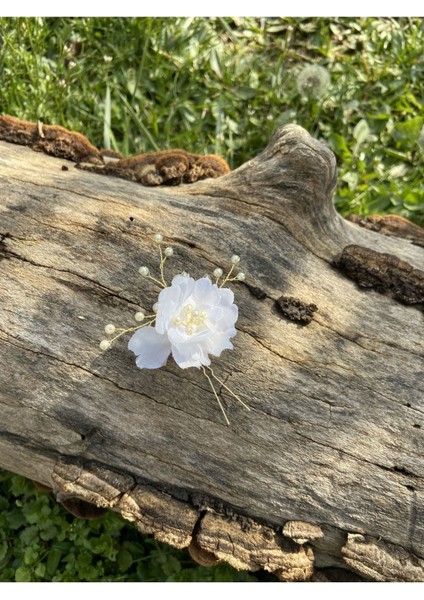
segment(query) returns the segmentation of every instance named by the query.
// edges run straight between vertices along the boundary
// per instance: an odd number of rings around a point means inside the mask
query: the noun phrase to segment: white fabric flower
[[[160,292],[158,300],[155,327],[149,326],[139,329],[130,339],[128,347],[137,356],[136,363],[139,368],[159,368],[165,365],[170,354],[181,368],[208,366],[211,362],[209,355],[219,357],[224,349],[234,349],[230,339],[238,333],[234,326],[238,317],[238,309],[234,302],[234,294],[229,288],[220,288],[207,277],[196,280],[184,274],[175,276],[171,285]]]

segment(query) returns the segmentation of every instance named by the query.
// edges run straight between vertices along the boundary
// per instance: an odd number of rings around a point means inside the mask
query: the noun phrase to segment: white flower
[[[234,349],[230,339],[238,333],[234,326],[238,317],[238,309],[234,302],[234,294],[230,289],[217,287],[207,276],[195,281],[192,277],[183,274],[175,276],[170,287],[167,287],[160,292],[158,300],[155,327],[147,326],[136,331],[129,342],[128,347],[137,356],[136,363],[139,368],[159,368],[165,365],[171,353],[178,366],[183,368],[207,366],[211,363],[209,355],[219,357],[224,349]]]

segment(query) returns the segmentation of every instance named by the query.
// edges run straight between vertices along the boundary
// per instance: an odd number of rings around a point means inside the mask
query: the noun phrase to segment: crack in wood
[[[120,295],[116,290],[112,290],[100,283],[86,276],[68,269],[61,269],[49,265],[38,263],[23,256],[8,249],[6,250],[0,248],[0,256],[3,254],[7,259],[9,256],[38,268],[54,271],[71,275],[88,282],[92,284],[111,297],[115,297],[122,301],[132,304],[134,306],[139,306],[128,298]]]
[[[240,331],[251,337],[251,338],[265,349],[280,358],[294,364],[318,377],[322,377],[322,375],[313,369],[312,369],[305,364],[294,359],[277,352],[276,350],[265,344],[263,338],[262,340],[254,334],[246,329],[239,328]],[[364,389],[378,395],[387,400],[399,404],[398,398],[388,396],[375,388],[371,388],[365,385],[364,380],[362,380],[361,384]],[[359,374],[348,369],[337,363],[338,367],[344,369],[347,373],[354,374],[359,378]],[[336,385],[338,382],[326,374],[326,379],[331,381]],[[351,341],[348,337],[347,341]],[[420,413],[419,409],[415,409]]]

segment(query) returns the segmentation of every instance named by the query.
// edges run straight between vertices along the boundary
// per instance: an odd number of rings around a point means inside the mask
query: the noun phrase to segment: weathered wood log
[[[424,581],[423,314],[423,248],[405,239],[385,236],[340,218],[330,201],[337,180],[334,154],[296,125],[279,129],[263,153],[225,177],[172,188],[146,188],[139,184],[74,169],[73,164],[0,141],[0,411],[0,466],[53,487],[60,500],[74,497],[120,512],[141,530],[178,547],[186,547],[206,565],[224,559],[238,568],[268,569],[284,580],[326,580],[335,571],[383,581]],[[98,348],[105,323],[130,323],[136,309],[153,305],[160,290],[137,275],[139,265],[157,266],[157,250],[151,236],[159,231],[176,251],[167,273],[188,272],[196,278],[228,264],[231,254],[239,254],[248,278],[234,289],[239,310],[235,348],[214,361],[214,368],[253,410],[248,413],[222,389],[221,397],[232,424],[228,428],[200,369],[179,369],[171,359],[161,370],[138,370],[123,340],[104,354]]]

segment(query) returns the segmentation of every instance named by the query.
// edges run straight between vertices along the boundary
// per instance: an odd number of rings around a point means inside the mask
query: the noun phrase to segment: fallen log
[[[119,512],[143,531],[177,547],[187,547],[202,565],[224,560],[238,568],[270,570],[283,580],[368,579],[386,581],[424,581],[423,342],[423,248],[411,238],[390,237],[342,219],[330,201],[337,181],[333,152],[295,125],[280,128],[261,155],[225,176],[170,188],[148,188],[133,182],[75,169],[73,163],[0,141],[0,466],[52,487],[60,500],[75,498]],[[188,272],[196,279],[220,266],[231,267],[230,256],[238,253],[247,278],[233,286],[239,311],[234,348],[213,361],[214,372],[252,409],[249,413],[220,385],[219,394],[231,424],[227,426],[203,373],[197,368],[181,369],[171,360],[160,370],[137,369],[124,339],[103,354],[99,348],[105,323],[130,323],[135,312],[153,305],[161,288],[138,275],[140,265],[157,266],[157,245],[151,240],[158,231],[175,251],[166,273]]]

